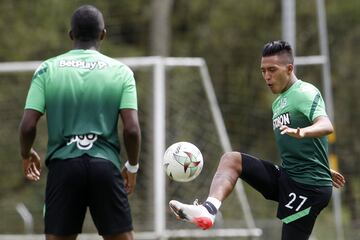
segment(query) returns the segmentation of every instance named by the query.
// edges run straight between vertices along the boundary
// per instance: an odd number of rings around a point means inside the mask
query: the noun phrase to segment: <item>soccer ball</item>
[[[168,147],[164,155],[163,162],[163,166],[166,173],[170,179],[179,182],[188,182],[194,179],[201,173],[203,166],[203,159],[202,155],[200,151],[196,146],[191,143],[187,142],[177,142]]]

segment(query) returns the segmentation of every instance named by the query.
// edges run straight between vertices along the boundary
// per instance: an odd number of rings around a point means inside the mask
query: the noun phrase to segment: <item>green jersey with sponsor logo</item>
[[[272,105],[273,115],[273,127],[277,144],[282,161],[282,165],[292,179],[300,183],[318,186],[332,186],[331,174],[328,163],[327,154],[328,147],[326,136],[319,138],[308,138],[298,139],[285,134],[281,135],[279,129],[280,125],[286,125],[292,128],[301,128],[309,126],[318,116],[326,116],[325,105],[320,93],[318,89],[309,83],[297,80],[288,90],[278,96]]]
[[[76,49],[43,62],[34,74],[27,98],[25,108],[36,110],[42,113],[46,113],[48,125],[48,147],[46,159],[47,164],[53,159],[66,159],[78,157],[86,153],[91,156],[111,160],[116,166],[120,168],[120,161],[119,157],[120,147],[118,136],[117,126],[120,109],[137,109],[137,99],[135,82],[132,71],[125,65],[94,50]]]

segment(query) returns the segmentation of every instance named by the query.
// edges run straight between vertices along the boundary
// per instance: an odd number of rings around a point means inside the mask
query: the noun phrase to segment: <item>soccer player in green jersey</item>
[[[73,50],[44,61],[34,74],[28,94],[20,127],[20,147],[25,177],[36,182],[40,177],[40,159],[33,147],[38,121],[42,115],[46,114],[48,126],[48,146],[45,163],[49,170],[47,178],[44,213],[46,240],[74,240],[81,231],[86,211],[88,207],[99,234],[106,240],[133,240],[133,229],[130,208],[127,195],[133,192],[136,184],[141,137],[137,111],[137,95],[133,72],[125,65],[99,52],[100,41],[104,39],[106,33],[103,15],[95,6],[85,5],[78,8],[72,15],[70,37],[73,42]],[[120,169],[118,126],[119,117],[121,119],[124,144],[128,159],[124,164],[124,168]]]
[[[272,41],[265,45],[262,53],[261,64],[261,71],[266,83],[272,92],[278,95],[272,106],[273,114],[273,128],[282,163],[278,166],[250,155],[239,152],[229,152],[224,154],[221,159],[211,185],[209,196],[202,205],[188,205],[172,199],[169,203],[170,208],[178,218],[193,223],[199,227],[205,229],[212,227],[215,220],[215,216],[222,203],[232,191],[239,177],[258,191],[267,199],[278,202],[277,217],[283,222],[282,235],[282,240],[302,240],[309,239],[316,219],[321,210],[328,205],[332,192],[332,186],[341,187],[346,183],[344,177],[339,173],[330,169],[327,156],[327,135],[333,132],[333,127],[326,114],[324,102],[318,89],[312,85],[297,78],[294,73],[294,59],[291,46],[286,41]]]

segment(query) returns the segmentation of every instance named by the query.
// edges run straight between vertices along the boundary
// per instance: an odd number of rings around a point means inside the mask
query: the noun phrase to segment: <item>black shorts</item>
[[[52,160],[48,166],[49,170],[47,180],[44,214],[45,220],[45,233],[55,235],[71,235],[81,233],[84,219],[87,207],[89,207],[90,213],[97,229],[100,235],[110,235],[132,231],[132,221],[129,203],[120,171],[111,161],[103,159],[90,157],[84,154],[82,157],[64,160]]]
[[[240,178],[246,182],[262,194],[267,199],[273,200],[279,202],[278,206],[277,217],[285,224],[290,224],[305,233],[310,234],[313,228],[316,218],[323,208],[327,206],[330,200],[332,192],[332,186],[314,186],[303,184],[296,182],[289,177],[284,169],[267,161],[261,160],[255,157],[242,153],[243,169]]]

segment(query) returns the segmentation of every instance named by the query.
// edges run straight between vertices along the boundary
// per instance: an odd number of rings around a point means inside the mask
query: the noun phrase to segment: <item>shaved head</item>
[[[71,30],[73,38],[76,40],[84,42],[98,40],[101,34],[105,27],[103,16],[101,12],[95,7],[91,5],[84,5],[76,9],[72,16],[71,21]]]
[[[274,55],[282,56],[283,64],[293,64],[294,62],[293,52],[291,47],[289,43],[285,41],[279,40],[275,41],[268,42],[265,46],[264,46],[262,54],[263,57],[276,56]]]

